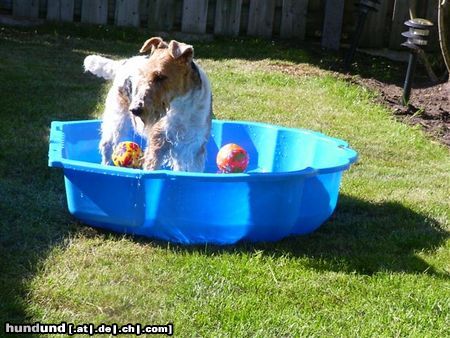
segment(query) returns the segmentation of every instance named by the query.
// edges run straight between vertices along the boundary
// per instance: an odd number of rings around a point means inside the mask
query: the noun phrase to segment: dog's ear
[[[159,37],[153,37],[145,41],[139,52],[142,53],[151,53],[157,48],[167,48],[167,43],[166,43]]]
[[[168,47],[170,55],[175,59],[184,58],[185,58],[187,62],[188,62],[192,61],[194,50],[192,45],[190,45],[173,40],[169,43]]]

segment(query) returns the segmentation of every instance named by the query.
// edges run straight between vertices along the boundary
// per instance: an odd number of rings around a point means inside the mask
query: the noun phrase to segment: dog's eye
[[[167,79],[167,76],[164,75],[160,73],[156,73],[158,74],[155,74],[153,82],[158,83],[162,82]]]

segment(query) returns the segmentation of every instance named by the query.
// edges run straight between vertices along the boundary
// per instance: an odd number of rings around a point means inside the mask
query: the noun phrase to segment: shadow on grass
[[[377,56],[373,56],[361,53],[356,54],[350,72],[344,71],[343,62],[346,50],[343,49],[337,52],[322,49],[317,41],[280,40],[274,39],[269,41],[262,39],[248,37],[228,38],[215,37],[213,41],[192,41],[196,57],[203,59],[223,60],[230,59],[241,59],[251,61],[270,59],[285,61],[289,63],[307,63],[323,69],[350,75],[358,75],[364,78],[373,78],[388,84],[402,84],[407,67],[406,63],[393,61]],[[102,41],[95,48],[96,52],[114,53],[128,57],[136,54],[144,41],[155,34],[145,29],[129,28],[120,28],[112,26],[103,26],[72,23],[68,24],[52,23],[47,23],[37,27],[30,27],[15,28],[15,31],[23,32],[23,36],[36,34],[54,40],[63,39],[72,40],[78,38],[94,41]],[[419,63],[416,72],[416,80],[427,77],[425,72]],[[190,42],[182,37],[169,35],[165,39],[176,39]]]
[[[322,69],[329,70],[348,75],[357,75],[363,78],[372,78],[387,84],[403,85],[407,67],[407,62],[394,61],[383,57],[357,52],[349,70],[344,69],[343,62],[347,49],[342,47],[338,52],[321,49],[319,40],[313,41],[285,40],[273,39],[269,41],[262,39],[247,37],[228,38],[216,37],[211,41],[203,41],[197,37],[193,42],[196,57],[218,60],[235,59],[242,59],[250,61],[269,59],[273,59],[296,63],[307,63]],[[155,34],[146,29],[139,28],[90,25],[75,23],[48,23],[35,27],[13,28],[26,34],[46,35],[51,39],[94,39],[102,42],[96,46],[96,52],[115,53],[127,57],[137,53],[144,41]],[[419,61],[415,74],[414,87],[425,87],[433,85],[430,81],[423,65]],[[438,76],[445,73],[445,67],[440,52],[428,53],[433,69]],[[196,35],[186,35],[186,37],[169,34],[163,37],[167,40],[174,39],[189,42],[189,38]]]
[[[70,43],[40,39],[21,38],[20,34],[4,35],[0,32],[0,107],[0,132],[2,136],[0,140],[0,337],[6,321],[15,323],[28,322],[29,315],[28,284],[54,246],[62,245],[67,238],[79,231],[79,226],[66,211],[66,206],[62,173],[48,168],[48,139],[50,123],[54,120],[73,120],[90,119],[102,95],[100,83],[83,74],[83,53],[74,52]]]
[[[438,248],[448,239],[450,234],[439,227],[436,221],[409,209],[398,203],[391,202],[374,204],[343,195],[340,199],[334,216],[317,230],[309,235],[289,237],[274,243],[256,243],[244,242],[228,246],[206,245],[171,245],[171,250],[208,255],[217,255],[223,253],[245,253],[262,252],[263,256],[301,258],[305,264],[318,271],[330,271],[371,275],[378,272],[384,272],[423,273],[448,278],[446,274],[436,270],[415,253],[421,251],[432,251]],[[138,242],[158,245],[162,248],[167,248],[167,242],[153,241],[143,238],[135,238]]]

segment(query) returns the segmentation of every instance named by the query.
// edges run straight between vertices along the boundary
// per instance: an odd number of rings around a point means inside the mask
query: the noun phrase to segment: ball
[[[247,153],[243,148],[236,144],[230,143],[222,146],[218,153],[216,158],[216,162],[220,172],[225,173],[241,173],[245,171],[249,163],[249,157]]]
[[[115,148],[112,156],[112,160],[115,166],[125,167],[130,168],[141,168],[141,161],[142,153],[141,149],[137,143],[129,141],[125,141],[119,143]]]

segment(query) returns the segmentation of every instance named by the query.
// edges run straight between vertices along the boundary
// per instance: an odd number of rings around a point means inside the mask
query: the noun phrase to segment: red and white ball
[[[220,172],[225,173],[240,173],[244,172],[247,168],[249,163],[249,158],[248,154],[245,149],[234,143],[230,143],[223,146],[219,151],[216,158],[216,162]]]

